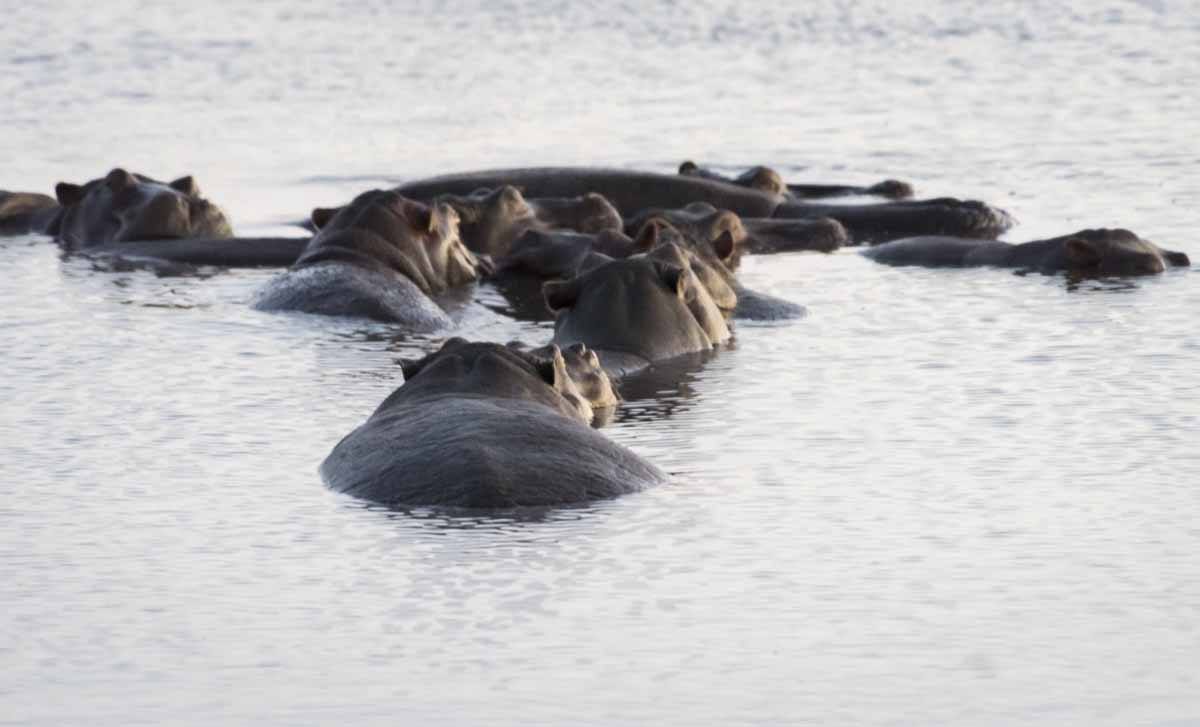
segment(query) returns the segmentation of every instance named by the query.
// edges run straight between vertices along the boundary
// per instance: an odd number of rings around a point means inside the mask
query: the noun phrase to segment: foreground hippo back
[[[46,229],[67,249],[76,250],[110,243],[197,238],[218,239],[232,237],[232,229],[222,211],[200,195],[199,189],[192,177],[185,177],[166,183],[115,168],[103,179],[93,180],[81,186],[63,182],[56,185],[56,196],[61,207],[59,215]]]
[[[1063,271],[1073,275],[1100,277],[1157,274],[1170,267],[1185,267],[1191,264],[1186,254],[1164,249],[1128,230],[1122,229],[1087,229],[1059,237],[1018,244],[953,237],[931,236],[901,239],[863,251],[865,255],[883,264],[934,267],[967,267],[988,266],[1022,268],[1051,274]]]
[[[462,243],[458,234],[458,218],[454,210],[444,203],[433,208],[391,192],[375,190],[360,195],[345,208],[321,211],[313,220],[319,228],[292,269],[273,280],[260,293],[254,305],[261,310],[294,310],[331,315],[354,315],[401,323],[413,330],[434,330],[449,324],[449,318],[429,297],[476,280],[484,266]]]
[[[339,442],[321,466],[321,474],[330,488],[379,503],[406,506],[443,506],[463,508],[502,508],[562,505],[624,495],[667,480],[661,470],[587,426],[576,408],[561,396],[566,371],[559,353],[551,365],[498,344],[470,344],[452,339],[441,350],[406,369],[406,381],[364,423]]]
[[[595,192],[609,200],[624,217],[629,217],[646,208],[681,208],[693,202],[705,202],[741,215],[757,217],[769,217],[781,199],[776,195],[715,180],[617,169],[581,167],[546,167],[539,168],[504,169],[446,175],[409,182],[396,188],[401,194],[418,199],[430,199],[442,194],[466,195],[482,187],[494,188],[510,185],[520,188],[527,198],[546,197],[578,197]]]
[[[605,263],[568,281],[545,283],[544,290],[547,306],[556,314],[554,343],[560,346],[582,343],[597,353],[606,370],[619,377],[660,360],[710,350],[715,344],[689,308],[696,295],[694,279],[684,268],[644,257],[634,257]],[[709,316],[721,317],[715,305]]]

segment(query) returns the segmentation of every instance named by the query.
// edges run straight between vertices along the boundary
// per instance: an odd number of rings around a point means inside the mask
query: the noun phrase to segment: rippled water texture
[[[439,345],[362,322],[254,312],[246,304],[269,270],[169,279],[61,259],[43,237],[0,240],[1,399],[0,440],[0,723],[25,725],[560,724],[1200,725],[1200,561],[1196,272],[1069,287],[1063,279],[988,271],[887,269],[848,252],[749,259],[742,274],[749,285],[808,305],[810,317],[783,325],[738,325],[735,345],[704,364],[634,391],[608,433],[676,475],[673,485],[599,504],[527,516],[462,518],[374,509],[323,488],[316,464],[401,381],[396,360]],[[47,190],[59,179],[86,180],[118,164],[162,178],[192,173],[245,233],[275,230],[315,205],[339,203],[361,189],[439,171],[528,163],[606,163],[669,170],[687,156],[728,168],[768,161],[797,181],[913,180],[922,195],[980,196],[1016,213],[1015,240],[1119,224],[1197,258],[1200,15],[1192,2],[814,2],[801,5],[472,3],[384,4],[356,0],[316,10],[299,3],[14,3],[0,24],[0,188]],[[460,336],[544,342],[549,327],[505,319],[496,293],[485,288],[462,314]]]

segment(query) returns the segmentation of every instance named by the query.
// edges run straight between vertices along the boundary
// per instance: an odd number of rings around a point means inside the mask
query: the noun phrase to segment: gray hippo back
[[[471,344],[453,338],[438,352],[405,367],[407,381],[378,407],[368,420],[338,443],[321,466],[321,474],[330,488],[376,502],[394,505],[469,508],[545,507],[615,497],[666,481],[661,470],[587,426],[584,415],[561,392],[577,390],[560,352],[553,350],[549,362],[497,344]]]

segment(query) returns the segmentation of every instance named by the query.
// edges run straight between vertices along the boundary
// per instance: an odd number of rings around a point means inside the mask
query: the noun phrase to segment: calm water
[[[254,312],[246,304],[269,270],[177,279],[98,270],[31,236],[0,240],[0,399],[0,468],[0,725],[525,724],[1200,725],[1200,395],[1197,272],[1068,288],[1064,280],[990,270],[928,271],[880,267],[851,252],[748,259],[742,274],[748,285],[807,304],[810,317],[784,325],[738,325],[735,345],[670,383],[633,395],[607,433],[675,474],[675,484],[618,500],[531,517],[459,518],[375,509],[323,489],[315,467],[402,379],[396,361],[439,345],[362,322]],[[705,2],[560,7],[557,3],[351,3],[314,10],[297,3],[10,3],[0,27],[0,188],[39,189],[100,175],[116,164],[164,178],[191,172],[245,233],[272,231],[310,208],[409,176],[514,163],[605,163],[668,170],[688,156],[726,167],[769,161],[797,180],[871,182],[890,175],[914,181],[922,195],[980,196],[1016,213],[1015,240],[1120,224],[1198,259],[1200,14],[1193,2],[812,2],[797,10]],[[504,318],[496,292],[481,288],[455,334],[483,340],[544,342],[550,328]]]

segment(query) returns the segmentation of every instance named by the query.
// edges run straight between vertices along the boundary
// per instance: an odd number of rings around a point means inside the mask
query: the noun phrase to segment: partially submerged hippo
[[[658,468],[589,427],[586,411],[578,405],[583,397],[561,352],[552,348],[548,361],[501,345],[451,339],[437,352],[404,367],[405,383],[389,396],[364,423],[339,442],[319,468],[328,487],[357,497],[390,505],[472,508],[546,507],[614,497],[664,482],[667,477]]]
[[[460,215],[460,230],[464,243],[474,252],[499,258],[508,254],[514,242],[528,231],[568,230],[582,233],[619,232],[622,228],[622,220],[618,212],[603,196],[593,193],[572,197],[541,198],[527,199],[513,186],[505,185],[493,190],[481,189],[464,196],[451,194],[439,195],[435,201],[448,203]]]
[[[866,256],[884,264],[935,267],[963,267],[986,266],[1022,268],[1049,274],[1065,272],[1075,275],[1100,277],[1155,274],[1163,272],[1169,266],[1187,267],[1191,263],[1185,253],[1166,250],[1126,229],[1086,229],[1071,234],[1049,239],[1018,244],[951,237],[918,237],[893,241],[864,251]]]
[[[389,191],[374,190],[359,195],[347,206],[313,220],[320,228],[294,266],[271,281],[258,295],[254,305],[260,310],[291,310],[332,315],[361,316],[389,322],[398,322],[415,331],[432,331],[450,324],[448,316],[430,297],[477,279],[485,264],[468,250],[459,238],[457,213],[445,203],[430,207]]]
[[[701,296],[702,286],[688,268],[642,256],[604,263],[567,281],[550,281],[543,286],[546,304],[556,315],[553,342],[561,347],[581,342],[597,354],[606,371],[618,377],[640,370],[657,361],[708,351],[731,337],[720,312],[708,296]],[[699,315],[696,306],[706,306]]]
[[[101,178],[79,185],[60,181],[55,187],[56,199],[41,194],[0,192],[0,234],[50,234],[67,251],[132,258],[154,258],[186,263],[229,266],[289,265],[297,259],[307,239],[287,238],[234,238],[228,219],[219,207],[203,197],[191,175],[167,183],[117,168]]]
[[[627,221],[627,231],[639,229],[649,220],[659,218],[665,220],[697,242],[714,242],[719,235],[728,232],[735,245],[735,256],[727,263],[735,267],[742,251],[757,254],[800,251],[832,252],[851,241],[845,227],[832,218],[795,219],[743,218],[728,210],[720,210],[707,203],[697,202],[680,209],[649,208]]]
[[[397,188],[404,195],[427,200],[441,194],[466,194],[481,187],[495,188],[507,184],[521,188],[528,197],[559,197],[598,193],[608,199],[626,219],[648,208],[676,209],[699,201],[744,217],[794,219],[834,218],[845,227],[853,241],[876,242],[922,234],[949,234],[975,238],[995,238],[1013,224],[1009,214],[980,202],[943,198],[931,200],[860,205],[818,204],[791,199],[781,194],[699,177],[599,168],[548,167],[544,168],[505,169],[447,175],[409,182]]]
[[[674,242],[694,255],[692,266],[698,276],[704,281],[718,303],[722,300],[722,287],[728,288],[735,294],[736,306],[731,313],[734,318],[749,320],[769,321],[793,319],[805,316],[807,312],[804,306],[767,294],[757,292],[742,285],[733,272],[740,260],[738,238],[745,242],[745,237],[735,215],[725,212],[708,218],[710,225],[684,225],[683,231],[676,227],[666,217],[652,216],[648,218],[639,232],[635,246],[643,250],[648,250],[663,242]],[[726,226],[730,216],[737,226]],[[702,203],[697,203],[692,209],[698,209]]]
[[[796,184],[786,183],[778,172],[770,167],[754,166],[733,178],[699,166],[690,160],[681,163],[677,174],[718,180],[741,186],[787,196],[796,199],[808,199],[854,195],[874,195],[896,200],[912,198],[914,192],[912,186],[906,182],[890,179],[868,186]]]

